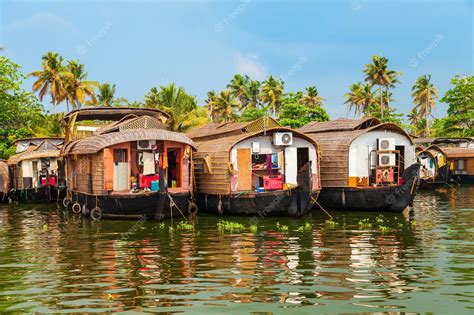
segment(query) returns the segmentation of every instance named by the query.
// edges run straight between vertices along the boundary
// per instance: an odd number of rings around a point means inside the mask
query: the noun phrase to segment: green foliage
[[[440,101],[449,104],[448,115],[443,121],[438,121],[438,126],[442,123],[442,129],[445,133],[444,135],[449,136],[470,137],[474,136],[474,76],[461,77],[459,75],[454,77],[451,81],[453,88],[447,91]]]
[[[4,56],[0,56],[0,147],[0,158],[7,158],[15,153],[15,149],[11,144],[17,139],[34,136],[40,134],[49,135],[51,131],[47,130],[48,124],[45,120],[49,117],[44,113],[44,109],[35,96],[21,88],[22,81],[25,77],[20,71],[20,67]]]
[[[209,115],[206,109],[202,107],[198,107],[195,97],[190,95],[181,87],[177,87],[173,83],[166,86],[154,87],[144,96],[144,106],[150,108],[155,108],[163,111],[170,116],[168,123],[171,130],[176,131],[185,132],[191,128],[197,126],[207,123]],[[140,106],[140,103],[135,104]]]
[[[268,112],[268,108],[264,107],[262,108],[249,108],[244,111],[240,117],[239,121],[246,122],[252,121],[254,120],[269,114]]]
[[[238,232],[246,228],[245,227],[243,224],[236,222],[228,221],[224,220],[220,220],[217,224],[217,228],[220,233],[228,232],[232,233],[234,232]]]
[[[293,128],[299,128],[305,125],[311,121],[329,121],[329,116],[323,108],[318,106],[314,107],[307,106],[300,103],[299,101],[303,96],[301,92],[296,93],[287,93],[282,100],[282,103],[280,111],[280,122],[283,126],[287,126]]]

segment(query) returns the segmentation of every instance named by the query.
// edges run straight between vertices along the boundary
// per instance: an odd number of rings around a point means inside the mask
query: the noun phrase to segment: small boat
[[[8,165],[6,160],[0,159],[0,203],[8,201],[8,196],[10,188],[10,175]]]
[[[298,217],[310,211],[316,199],[320,189],[318,156],[316,144],[310,138],[299,132],[279,125],[275,120],[269,117],[263,117],[252,122],[238,123],[211,123],[187,133],[196,145],[198,151],[193,153],[197,206],[205,212],[223,215],[243,215],[264,217],[270,215],[277,215]]]
[[[418,187],[420,165],[416,163],[414,146],[411,137],[400,127],[391,123],[381,123],[378,119],[370,118],[359,120],[341,118],[333,121],[325,122],[311,122],[299,130],[315,141],[320,151],[321,165],[321,181],[322,189],[318,199],[318,204],[323,208],[335,210],[368,211],[389,211],[398,212],[403,210],[411,204]]]
[[[449,183],[451,179],[451,174],[448,167],[446,163],[446,155],[436,146],[432,146],[429,148],[417,147],[417,161],[421,164],[420,171],[420,182],[419,189],[424,190],[428,190],[440,188],[450,184]]]
[[[166,113],[155,109],[118,107],[116,108],[93,108],[73,110],[64,117],[63,122],[66,127],[66,144],[61,153],[66,161],[67,196],[63,199],[63,205],[71,207],[73,212],[88,215],[94,220],[105,218],[151,218],[160,220],[196,212],[196,208],[192,200],[192,185],[190,173],[190,167],[192,160],[192,152],[195,148],[193,142],[182,133],[169,131],[166,123],[169,117]]]
[[[16,141],[16,154],[9,158],[8,162],[12,175],[12,188],[10,192],[10,198],[16,202],[45,202],[60,201],[65,194],[64,165],[60,155],[60,150],[64,142],[64,138],[29,138]]]

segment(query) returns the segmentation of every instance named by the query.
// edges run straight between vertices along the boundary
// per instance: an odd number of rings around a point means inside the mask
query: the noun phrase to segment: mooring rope
[[[177,207],[176,208],[187,222],[187,218],[184,215],[181,210],[178,206],[174,201],[172,197],[169,193],[167,193],[168,197],[170,200],[170,204],[169,204],[171,212],[173,208],[173,207]],[[172,212],[170,213],[172,214]],[[170,216],[172,217],[172,215]]]
[[[319,206],[330,218],[331,219],[333,219],[333,216],[320,205],[317,201],[317,199],[316,199],[312,196],[311,198],[313,202]]]

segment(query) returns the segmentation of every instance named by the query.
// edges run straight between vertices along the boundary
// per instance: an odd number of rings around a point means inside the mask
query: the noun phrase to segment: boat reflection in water
[[[150,312],[226,312],[230,310],[278,313],[283,308],[296,308],[294,312],[364,312],[385,311],[450,312],[463,313],[469,305],[470,260],[473,254],[469,241],[474,201],[474,186],[418,193],[413,212],[380,214],[365,212],[351,214],[346,212],[332,213],[335,217],[331,221],[320,211],[302,219],[268,218],[260,220],[256,231],[248,229],[250,218],[233,218],[245,226],[242,230],[224,231],[217,229],[218,217],[202,215],[187,224],[177,220],[160,223],[153,221],[92,221],[83,219],[62,210],[58,211],[41,206],[17,208],[4,205],[0,212],[2,231],[0,235],[0,286],[4,299],[0,299],[0,309],[27,312],[56,312],[67,309],[74,312],[139,310]],[[444,292],[452,292],[457,297],[447,296]],[[425,303],[426,294],[430,296],[430,303]],[[455,241],[457,246],[445,246]]]

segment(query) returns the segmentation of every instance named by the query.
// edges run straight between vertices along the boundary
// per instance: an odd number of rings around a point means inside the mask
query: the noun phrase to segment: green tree
[[[0,158],[7,158],[15,153],[15,147],[11,144],[17,139],[34,136],[40,131],[38,127],[44,125],[44,110],[41,104],[35,96],[21,88],[22,80],[26,78],[20,71],[20,67],[6,57],[0,55]]]
[[[375,103],[376,105],[375,97],[372,86],[370,84],[366,84],[360,82],[352,84],[349,92],[344,95],[345,99],[345,103],[348,105],[350,112],[354,108],[354,114],[360,117],[365,117],[370,115],[369,110]]]
[[[246,97],[248,101],[247,108],[251,109],[255,107],[255,109],[260,107],[261,100],[260,99],[260,91],[261,83],[258,81],[254,80],[250,80],[246,86],[245,87],[245,91]]]
[[[236,74],[231,81],[227,86],[227,87],[231,93],[231,95],[239,100],[240,104],[240,110],[243,111],[247,108],[249,101],[246,91],[250,80],[248,76],[246,75]]]
[[[174,84],[170,84],[167,86],[154,87],[144,96],[144,106],[161,110],[170,116],[168,123],[171,130],[175,131],[184,132],[192,128],[208,121],[209,117],[209,112],[198,106],[195,97],[187,94],[184,88],[178,87]]]
[[[207,107],[207,109],[210,114],[211,123],[212,122],[219,121],[219,119],[217,111],[217,97],[216,92],[212,90],[207,93],[207,99],[205,100]]]
[[[234,98],[230,90],[225,90],[220,92],[216,99],[217,103],[216,110],[217,116],[221,119],[219,120],[225,122],[234,121],[238,120],[238,115],[237,117],[236,111],[239,105],[238,101]]]
[[[315,86],[311,86],[306,88],[306,93],[299,99],[299,103],[305,105],[305,106],[315,108],[313,107],[323,106],[323,101],[327,100],[324,97],[320,96],[316,87]]]
[[[115,84],[105,83],[99,85],[99,92],[97,96],[97,102],[99,106],[108,107],[109,107],[113,106],[115,98],[116,86]]]
[[[326,112],[322,107],[310,107],[302,104],[298,101],[303,97],[303,92],[299,92],[295,93],[287,93],[283,96],[280,114],[280,118],[279,122],[284,126],[295,128],[299,128],[305,125],[311,121],[329,121],[329,116]]]
[[[268,114],[268,108],[266,107],[262,107],[264,108],[249,108],[243,112],[239,119],[239,120],[243,122],[247,122],[255,120],[261,117],[269,115]]]
[[[67,93],[67,97],[68,101],[72,104],[73,109],[77,108],[81,108],[86,101],[86,97],[90,99],[88,103],[92,105],[97,103],[95,92],[95,88],[100,86],[98,82],[96,81],[87,80],[87,72],[84,71],[84,64],[80,64],[78,60],[72,60],[67,63],[66,69],[70,75],[65,79],[65,85]]]
[[[365,77],[365,81],[369,82],[373,86],[379,86],[378,95],[380,99],[379,103],[380,107],[381,118],[383,118],[384,108],[389,106],[388,102],[385,106],[383,99],[383,88],[388,95],[388,89],[395,86],[396,83],[399,83],[398,79],[399,73],[395,71],[388,69],[388,59],[385,57],[375,55],[372,59],[372,63],[366,64],[364,69]]]
[[[444,96],[440,100],[440,101],[449,105],[448,110],[448,115],[444,123],[444,130],[447,136],[474,137],[474,76],[461,76],[457,75],[451,80],[452,88],[446,92]]]
[[[419,136],[425,129],[426,120],[420,115],[420,113],[416,107],[415,106],[407,117],[410,124],[410,133],[416,136]]]
[[[432,110],[435,106],[435,100],[438,96],[438,91],[431,82],[431,75],[423,75],[418,78],[412,88],[412,95],[415,107],[420,116],[424,117],[425,123],[425,136],[428,137],[430,136],[429,124],[429,118],[431,115]]]
[[[281,103],[281,99],[284,91],[284,82],[278,79],[275,79],[270,75],[267,80],[263,82],[261,89],[260,98],[263,103],[266,103],[271,110],[273,116],[276,117]]]
[[[64,59],[57,53],[50,51],[42,56],[41,70],[31,72],[29,75],[37,78],[33,85],[32,89],[34,93],[38,92],[39,99],[42,101],[45,95],[49,93],[51,98],[51,102],[55,111],[57,105],[67,98],[66,84],[66,80],[71,78],[71,74],[66,69],[63,64]],[[69,104],[66,105],[69,112]]]

